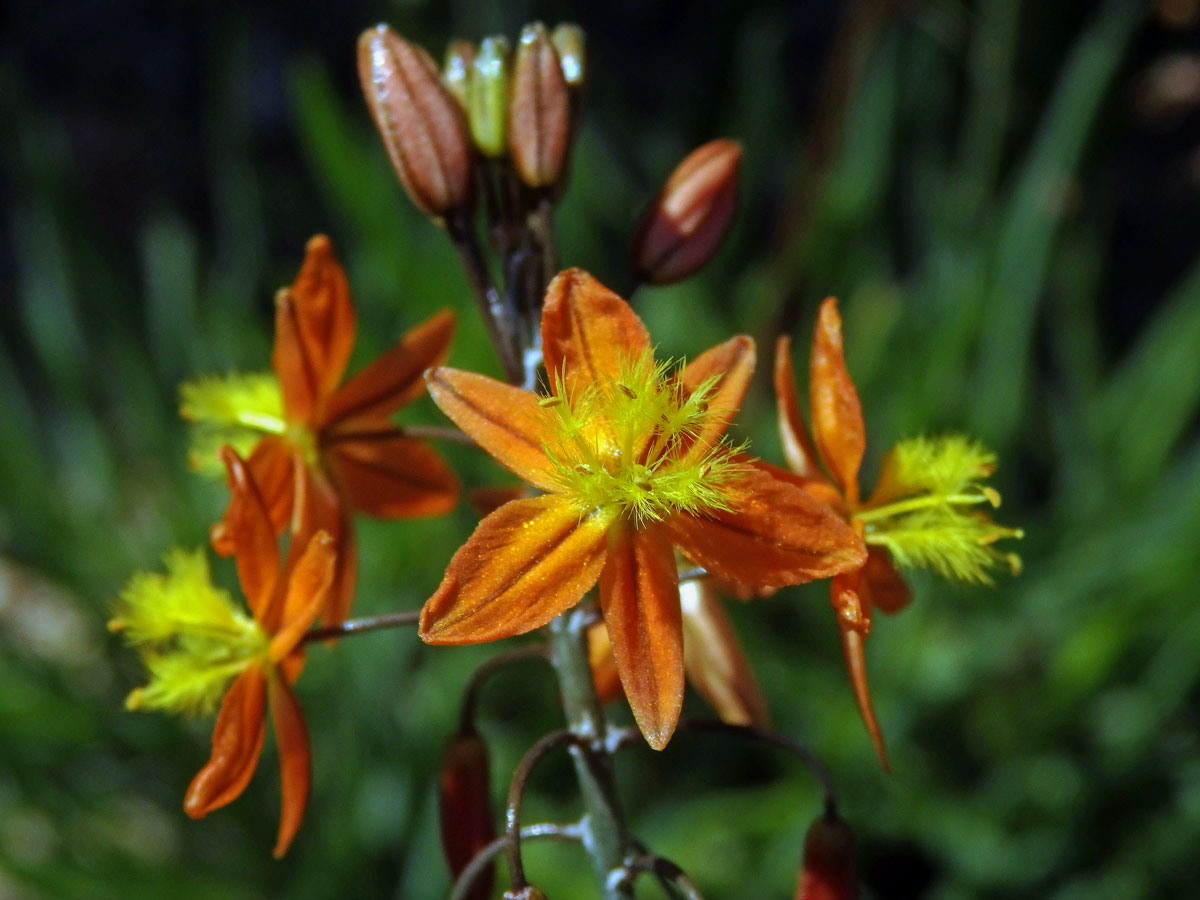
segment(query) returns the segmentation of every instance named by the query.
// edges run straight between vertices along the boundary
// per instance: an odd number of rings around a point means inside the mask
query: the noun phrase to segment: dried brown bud
[[[795,900],[852,900],[857,897],[857,881],[855,876],[853,858],[853,838],[848,826],[832,815],[815,820],[809,830],[805,841],[803,862],[797,885]]]
[[[741,146],[729,139],[717,139],[693,151],[674,170],[661,191],[642,216],[632,241],[632,265],[637,276],[652,284],[667,284],[682,280],[708,261],[718,248],[730,224],[736,203]]]
[[[508,121],[508,141],[513,165],[522,181],[530,187],[549,187],[556,183],[563,171],[570,139],[571,128],[569,94],[558,55],[541,22],[523,28],[515,58],[511,86]]]
[[[457,878],[476,854],[495,838],[495,826],[491,808],[489,765],[486,744],[477,733],[464,733],[456,736],[449,744],[444,755],[439,784],[439,805],[442,845],[451,874]],[[485,900],[490,897],[494,876],[494,867],[490,866],[476,878],[467,897],[471,900]]]
[[[442,82],[435,64],[424,50],[404,40],[383,24],[362,33],[358,45],[359,74],[367,103],[397,174],[417,207],[430,216],[443,216],[454,209],[467,206],[471,202],[473,159],[468,130],[459,104]]]

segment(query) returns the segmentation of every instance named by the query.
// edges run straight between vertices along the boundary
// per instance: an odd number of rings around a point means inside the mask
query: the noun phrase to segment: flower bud
[[[442,73],[443,82],[465,113],[467,108],[469,87],[473,62],[475,55],[475,47],[470,42],[459,40],[450,43],[447,48]]]
[[[557,52],[565,82],[573,90],[578,90],[585,84],[586,76],[585,32],[576,24],[563,23],[556,26],[549,37]]]
[[[477,148],[486,156],[495,157],[503,155],[507,148],[507,113],[509,49],[508,41],[502,37],[489,37],[482,41],[474,58],[467,96],[467,107],[471,133]]]
[[[478,733],[461,733],[452,739],[444,755],[439,784],[439,805],[442,846],[452,877],[457,878],[476,854],[495,838],[495,828],[491,807],[488,755],[486,745]],[[490,897],[494,876],[494,867],[490,866],[476,878],[467,897],[471,900],[485,900]]]
[[[798,880],[795,900],[851,900],[857,896],[857,881],[855,876],[853,860],[853,837],[847,825],[831,814],[819,818],[813,822],[806,837],[802,867]]]
[[[677,166],[656,198],[643,214],[632,241],[632,265],[637,275],[651,284],[669,284],[689,276],[710,259],[719,246],[730,224],[736,203],[741,146],[734,141],[718,138],[693,151]]]
[[[434,61],[422,49],[404,40],[383,24],[362,33],[358,43],[359,74],[368,106],[397,174],[415,204],[429,216],[443,216],[454,209],[468,205],[472,195],[473,160],[468,131],[457,101],[442,83]]]
[[[513,165],[522,181],[530,187],[549,187],[557,182],[563,170],[570,139],[571,125],[568,89],[557,52],[540,22],[523,28],[514,62],[508,121],[508,138]]]

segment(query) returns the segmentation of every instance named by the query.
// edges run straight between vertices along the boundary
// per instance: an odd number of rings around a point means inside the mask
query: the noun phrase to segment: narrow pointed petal
[[[883,547],[871,546],[868,549],[868,558],[863,570],[859,590],[866,597],[869,608],[878,609],[889,615],[896,613],[906,607],[913,597],[905,581],[895,567],[887,550]]]
[[[690,394],[709,378],[717,379],[711,390],[708,401],[711,418],[693,444],[692,452],[703,453],[716,443],[725,432],[737,413],[746,394],[756,363],[756,351],[753,339],[742,334],[710,349],[689,362],[680,375],[680,382]]]
[[[272,852],[276,859],[285,854],[303,819],[311,784],[311,756],[309,740],[301,709],[291,689],[283,678],[277,675],[270,679],[270,708],[279,754],[281,785],[281,812],[276,844]]]
[[[313,536],[297,564],[291,570],[283,609],[290,614],[280,624],[271,641],[269,655],[272,663],[279,663],[290,654],[326,604],[328,593],[335,577],[336,549],[332,538],[322,530]]]
[[[221,449],[221,457],[226,469],[231,498],[224,519],[228,536],[233,546],[239,579],[252,613],[261,620],[270,604],[278,576],[279,554],[274,530],[262,498],[246,464],[230,446]]]
[[[842,340],[841,323],[835,298],[826,298],[819,311],[810,362],[810,401],[814,434],[820,454],[852,507],[858,502],[858,473],[865,447],[865,431],[859,398],[845,365]]]
[[[778,338],[773,372],[780,434],[784,458],[793,472],[806,479],[824,479],[816,450],[809,435],[801,414],[796,389],[796,381],[791,356],[791,336],[783,335]]]
[[[600,601],[621,682],[639,728],[652,748],[662,750],[673,734],[681,709],[684,689],[683,640],[677,576],[673,548],[660,528],[635,529],[624,523],[610,530],[607,559],[600,577]]]
[[[684,644],[684,664],[688,679],[693,686],[726,723],[766,727],[769,722],[767,707],[752,670],[714,586],[709,579],[694,579],[680,583],[679,592],[683,616]]]
[[[536,395],[478,374],[443,367],[427,372],[426,378],[431,396],[444,413],[485,450],[516,475],[544,490],[553,490],[552,466],[543,449],[551,439]]]
[[[296,513],[293,517],[289,555],[284,567],[289,571],[293,570],[301,553],[307,549],[312,538],[323,531],[331,538],[336,551],[333,582],[327,593],[321,620],[324,625],[337,625],[344,621],[351,606],[356,578],[356,551],[352,520],[342,501],[341,496],[323,473],[297,466]],[[289,593],[284,596],[284,604],[277,623],[290,621],[302,613],[289,604],[295,595]]]
[[[443,514],[453,509],[458,497],[458,482],[453,472],[439,454],[424,442],[400,436],[393,428],[390,435],[385,431],[359,438],[341,440],[331,445],[330,456],[342,492],[353,509],[381,518],[399,518]]]
[[[595,383],[619,378],[623,364],[639,358],[650,345],[649,337],[644,325],[627,302],[581,269],[569,269],[556,276],[548,286],[542,316],[542,338],[545,367],[552,381],[561,374],[569,391],[573,393]]]
[[[284,531],[291,517],[294,497],[294,453],[288,441],[281,436],[269,435],[259,440],[246,462],[251,478],[258,487],[269,516],[274,534],[279,535]],[[210,528],[210,541],[215,551],[223,556],[233,555],[235,548],[232,535],[228,525],[225,517]]]
[[[835,578],[831,586],[831,601],[837,616],[843,652],[855,698],[865,725],[884,771],[890,771],[882,735],[871,700],[866,670],[864,646],[866,634],[869,630],[869,612],[864,610],[857,594],[850,585],[857,581],[857,572],[849,576]]]
[[[418,398],[426,389],[423,375],[426,369],[440,365],[448,353],[455,326],[455,316],[450,310],[443,310],[405,334],[400,342],[346,382],[328,399],[323,411],[323,422],[340,424],[360,418],[380,419],[387,416]]]
[[[289,287],[277,291],[275,299],[275,341],[272,356],[272,366],[280,383],[286,415],[290,422],[310,423],[314,420],[320,397],[317,363],[305,341],[296,298]]]
[[[665,521],[674,542],[687,557],[733,588],[754,593],[767,593],[787,585],[802,583],[860,567],[866,559],[866,548],[854,532],[829,506],[810,496],[794,482],[781,477],[763,463],[747,458],[746,474],[729,487],[735,498],[732,509],[702,517],[678,514]]]
[[[300,336],[313,367],[317,397],[322,398],[329,396],[341,380],[353,347],[356,329],[356,317],[345,272],[334,254],[330,240],[323,234],[309,239],[303,264],[291,290]]]
[[[623,692],[607,628],[603,622],[598,622],[587,629],[588,657],[595,689],[600,703],[605,704],[621,696]]]
[[[604,559],[607,521],[597,514],[582,516],[576,508],[558,497],[548,495],[510,502],[483,520],[465,544],[456,552],[437,591],[425,604],[420,621],[420,636],[429,644],[457,644],[483,642],[524,633],[543,625],[573,605],[597,582]]]
[[[251,665],[232,683],[222,703],[213,732],[212,753],[209,761],[193,779],[185,797],[184,807],[189,817],[199,818],[237,798],[244,790],[254,772],[264,742],[266,728],[265,715],[266,687],[263,672],[257,665]]]

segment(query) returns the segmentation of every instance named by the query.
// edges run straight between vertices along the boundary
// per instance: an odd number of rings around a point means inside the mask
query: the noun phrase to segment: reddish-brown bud
[[[523,28],[514,60],[508,114],[508,143],[513,166],[524,183],[531,187],[549,187],[557,182],[563,170],[570,141],[570,106],[568,89],[557,52],[541,22]]]
[[[358,45],[359,74],[368,106],[397,174],[415,204],[427,215],[440,216],[471,203],[473,159],[468,129],[459,104],[442,82],[436,65],[424,50],[404,40],[383,24],[362,33]]]
[[[717,139],[697,148],[677,166],[658,195],[643,214],[632,241],[632,265],[637,276],[652,284],[667,284],[681,280],[696,271],[715,253],[728,229],[736,205],[741,145],[728,139]]]
[[[829,816],[816,819],[809,830],[805,841],[803,862],[797,885],[795,900],[852,900],[857,897],[857,882],[854,871],[853,850],[853,838],[849,827],[835,817]]]
[[[488,751],[483,739],[475,732],[456,735],[449,744],[444,755],[439,784],[439,803],[441,834],[444,853],[452,876],[457,878],[476,854],[490,843],[496,835],[491,805]],[[471,900],[485,900],[490,897],[495,867],[489,866],[475,881],[467,897]]]

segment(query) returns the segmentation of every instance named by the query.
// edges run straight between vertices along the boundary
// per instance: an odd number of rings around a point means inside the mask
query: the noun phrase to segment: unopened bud
[[[440,216],[469,204],[472,194],[473,159],[468,131],[457,101],[442,83],[435,64],[424,50],[404,40],[383,24],[362,33],[358,45],[359,75],[369,108],[397,174],[415,204],[427,215]]]
[[[474,45],[466,41],[458,40],[450,43],[447,48],[442,73],[443,82],[465,113],[467,108],[469,87],[475,51]]]
[[[688,155],[674,170],[661,191],[642,216],[632,241],[632,260],[635,274],[653,284],[669,284],[686,278],[712,257],[728,230],[736,204],[741,147],[734,140],[718,139],[705,144]]]
[[[471,133],[477,148],[486,156],[495,157],[503,155],[507,148],[507,113],[509,49],[508,41],[502,37],[489,37],[482,41],[474,58],[469,86],[467,107]]]
[[[586,79],[586,49],[585,34],[582,28],[574,24],[565,23],[557,25],[549,37],[557,52],[565,82],[572,90],[582,88]]]
[[[508,138],[513,165],[522,181],[530,187],[549,187],[557,182],[563,170],[569,144],[571,127],[569,95],[557,52],[540,22],[524,27],[514,61],[508,125]]]
[[[450,743],[444,755],[439,784],[439,805],[442,845],[451,874],[456,879],[476,855],[495,838],[495,828],[491,807],[489,765],[486,744],[477,733],[464,733],[456,736]],[[490,897],[494,876],[494,867],[490,866],[476,878],[467,897],[471,900],[485,900]]]
[[[853,900],[857,895],[857,882],[854,871],[853,850],[853,838],[848,825],[832,816],[815,819],[805,839],[803,862],[796,889],[795,900]]]

